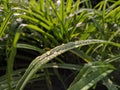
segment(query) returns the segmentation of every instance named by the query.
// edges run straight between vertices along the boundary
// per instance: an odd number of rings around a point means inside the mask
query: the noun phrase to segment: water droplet
[[[48,55],[50,55],[50,51],[49,51],[45,53]]]

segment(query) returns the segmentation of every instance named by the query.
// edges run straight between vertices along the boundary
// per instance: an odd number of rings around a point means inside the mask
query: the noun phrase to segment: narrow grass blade
[[[59,20],[60,20],[60,16],[56,7],[52,0],[48,0],[49,3],[54,12]]]
[[[46,85],[47,83],[48,90],[53,90],[52,84],[51,80],[50,75],[47,69],[44,69],[45,76],[46,80]]]
[[[11,84],[12,88],[14,88],[22,76],[21,72],[22,73],[26,70],[24,69],[20,69],[15,71],[14,71],[12,75],[13,77],[12,83]],[[8,84],[7,85],[8,81],[6,77],[8,76],[5,75],[3,76],[1,76],[0,79],[0,90],[10,90]]]
[[[32,22],[34,22],[34,24],[36,24],[40,25],[46,29],[46,30],[50,30],[50,26],[49,26],[43,22],[42,22],[36,18],[31,17],[26,15],[23,15],[22,18],[29,20]]]
[[[63,86],[65,90],[67,89],[67,88],[63,79],[58,70],[59,69],[54,69],[54,72],[57,77]]]
[[[12,10],[11,12],[9,12],[7,16],[1,25],[0,30],[0,39],[4,33],[4,32],[7,27],[10,20],[13,15],[13,14]]]
[[[55,44],[57,45],[58,43],[56,39],[50,34],[46,32],[37,26],[36,25],[28,24],[27,27],[37,31],[43,34],[44,35],[48,36],[54,43]]]
[[[87,90],[99,81],[112,72],[114,69],[111,65],[105,63],[97,62],[93,62],[95,63],[87,64],[80,70],[80,71],[73,82],[67,90]]]
[[[44,68],[50,68],[61,69],[65,69],[79,71],[81,69],[83,65],[79,66],[81,65],[72,64],[68,64],[62,63],[64,64],[54,63],[49,63],[51,64],[46,64],[41,67]]]
[[[65,10],[64,6],[65,8],[64,4],[64,0],[60,0],[60,6],[57,8],[53,2],[54,1],[48,0],[49,3],[56,16],[56,17],[61,24],[63,29],[65,29],[64,24],[65,19],[64,21],[65,15],[64,16],[65,12],[64,14]],[[59,12],[59,10],[60,10],[60,11]]]
[[[114,84],[110,79],[106,78],[103,80],[103,85],[105,85],[106,86],[108,90],[120,90],[116,87],[118,86]]]
[[[106,14],[105,18],[112,17],[114,17],[115,13],[120,11],[120,6],[117,7],[109,12],[109,13]]]
[[[102,10],[104,3],[104,1],[102,1],[98,3],[94,8],[99,9],[97,10]]]
[[[111,35],[108,41],[112,41],[113,40],[115,36],[118,36],[116,35],[120,33],[120,29],[119,29]],[[106,49],[107,45],[107,43],[103,48],[102,52],[103,51]]]
[[[120,54],[117,55],[106,60],[103,62],[110,63],[120,61]]]
[[[74,5],[71,11],[71,13],[75,13],[74,12],[79,10],[79,5],[81,4],[80,0],[77,0]]]
[[[92,62],[92,58],[83,52],[77,49],[73,49],[69,51],[81,58],[86,62],[88,63]]]
[[[9,89],[12,90],[11,83],[12,79],[13,67],[14,62],[14,58],[16,54],[16,46],[20,36],[21,30],[23,29],[24,25],[20,25],[15,35],[11,49],[9,57],[7,63],[7,69],[8,81]]]
[[[71,12],[72,6],[72,0],[67,0],[66,11],[67,15],[68,14]]]
[[[35,11],[22,10],[24,11],[28,14],[33,15],[35,19],[36,18],[37,18],[42,21],[46,23],[46,24],[51,26],[53,24],[51,22],[47,20],[44,16],[45,15],[41,13],[43,12],[38,11],[34,12]],[[31,16],[27,15],[25,16],[29,16],[29,17]],[[36,12],[37,12],[37,13],[36,14]]]
[[[65,12],[64,1],[65,0],[60,0],[61,4],[60,5],[60,18],[63,24],[64,23],[64,19],[65,15],[64,17],[65,13],[64,10]]]
[[[40,4],[40,7],[41,11],[44,11],[44,3],[45,5],[44,0],[39,0]]]
[[[17,44],[17,48],[21,48],[28,49],[36,51],[40,53],[44,53],[45,51],[35,46],[27,44],[23,44],[19,43]]]

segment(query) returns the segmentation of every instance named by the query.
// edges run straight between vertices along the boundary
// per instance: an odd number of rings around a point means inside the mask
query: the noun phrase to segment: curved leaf
[[[114,68],[110,65],[105,63],[99,62],[95,62],[91,64],[86,64],[80,71],[76,77],[75,79],[67,90],[87,90],[103,78],[107,75],[112,72]]]
[[[13,16],[13,12],[9,12],[7,16],[1,25],[0,30],[0,39],[4,33],[5,30],[9,22],[11,17]]]
[[[98,40],[92,39],[94,40],[83,40],[74,42],[70,42],[66,44],[61,45],[54,48],[40,56],[39,56],[32,61],[25,73],[18,83],[16,87],[16,90],[23,90],[23,89],[26,84],[35,73],[40,69],[41,69],[42,66],[54,58],[63,53],[71,49],[86,45],[94,44],[98,43],[111,44],[115,46],[116,46],[120,47],[120,44],[114,43],[115,42],[110,42],[102,40]],[[106,73],[102,73],[103,75],[105,74],[106,76]],[[108,73],[110,72],[112,71],[108,71]]]

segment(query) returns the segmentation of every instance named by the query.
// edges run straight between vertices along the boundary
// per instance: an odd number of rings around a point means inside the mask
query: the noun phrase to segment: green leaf
[[[48,36],[54,43],[55,44],[57,45],[58,43],[56,39],[50,34],[46,32],[37,26],[36,25],[28,24],[27,27],[37,31],[43,34],[44,35]]]
[[[64,63],[62,64],[52,63],[48,64],[50,63],[43,65],[42,68],[55,68],[66,69],[79,71],[82,67],[82,65],[80,66],[81,65],[72,64],[68,64]]]
[[[16,46],[20,36],[22,29],[26,26],[23,24],[19,26],[15,35],[11,49],[10,54],[8,58],[7,65],[7,77],[8,75],[7,79],[8,77],[8,81],[9,89],[11,90],[12,85],[11,87],[12,76],[13,70],[14,60],[16,53]]]
[[[114,17],[115,14],[120,11],[120,6],[116,7],[116,8],[112,10],[108,13],[107,14],[105,17],[106,18],[110,17]]]
[[[13,12],[9,12],[7,16],[1,25],[0,30],[0,39],[4,33],[4,32],[6,29],[10,20],[13,15]]]
[[[64,0],[60,0],[61,4],[60,5],[60,18],[63,23],[64,23],[64,16],[65,18],[64,13],[65,10],[64,5]]]
[[[92,62],[92,58],[80,50],[76,49],[73,49],[69,51],[81,58],[86,62],[88,62],[86,63]]]
[[[112,41],[113,40],[115,36],[118,36],[116,35],[120,33],[120,29],[119,29],[111,35],[108,41]],[[107,45],[107,43],[103,48],[102,52],[103,51],[106,49]]]
[[[105,44],[109,44],[120,47],[120,44],[112,42],[108,42],[103,40],[96,40],[92,39],[94,40],[83,40],[74,42],[70,42],[66,44],[61,45],[54,48],[40,56],[36,57],[31,63],[27,69],[25,73],[21,79],[20,80],[16,87],[16,90],[23,90],[23,88],[24,88],[26,84],[35,73],[40,69],[41,69],[42,66],[50,61],[54,58],[63,53],[67,51],[78,47],[92,44],[101,43]],[[111,72],[111,70],[104,70],[104,72],[99,72],[104,76]],[[101,76],[99,76],[96,81],[97,81],[101,78],[103,77]],[[106,66],[107,68],[107,65]]]
[[[19,80],[22,76],[21,72],[22,73],[26,70],[24,69],[20,69],[15,71],[14,71],[12,75],[13,78],[11,84],[12,88],[14,88]],[[8,76],[5,75],[3,76],[1,76],[0,79],[0,90],[8,90],[9,87],[7,83],[8,83],[8,79],[7,81],[8,78],[5,78]]]
[[[114,84],[110,79],[106,78],[103,80],[103,84],[109,89],[107,90],[120,90],[116,87],[118,86]]]
[[[99,81],[112,72],[114,69],[111,65],[105,63],[99,62],[95,62],[93,63],[87,64],[83,67],[75,78],[75,79],[67,90],[87,90]]]
[[[67,14],[71,12],[72,4],[72,0],[67,0],[66,11]]]
[[[38,24],[45,28],[47,29],[45,30],[50,30],[50,26],[49,26],[45,23],[41,21],[36,18],[31,17],[26,15],[23,15],[22,18],[29,20],[30,20],[36,24]]]
[[[44,0],[39,0],[40,4],[40,7],[41,11],[44,11]]]
[[[19,43],[17,44],[17,48],[21,48],[33,50],[38,52],[41,53],[45,52],[45,51],[35,46],[27,44],[23,44]]]
[[[115,62],[119,62],[120,60],[120,54],[116,55],[112,57],[105,60],[104,62],[109,63]]]

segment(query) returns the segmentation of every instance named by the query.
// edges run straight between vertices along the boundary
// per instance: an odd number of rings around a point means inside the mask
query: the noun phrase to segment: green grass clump
[[[25,1],[21,0],[17,1],[9,0],[1,0],[0,3],[0,62],[3,63],[3,62],[8,64],[0,64],[2,68],[1,71],[3,71],[5,75],[0,77],[0,90],[8,89],[11,90],[22,90],[26,88],[29,84],[38,80],[41,84],[43,80],[46,84],[41,87],[51,90],[59,90],[59,87],[55,88],[53,81],[57,78],[57,82],[59,82],[62,89],[67,90],[96,90],[98,84],[105,86],[108,90],[119,90],[120,86],[119,87],[120,80],[116,81],[119,73],[119,63],[120,53],[119,55],[120,48],[119,39],[120,31],[119,27],[120,25],[119,21],[120,15],[120,1],[108,0],[104,0],[100,2],[95,6],[92,5],[93,2],[88,0],[75,0],[77,1],[69,0],[60,0],[60,3],[52,0],[35,0]],[[56,77],[53,79],[51,78]]]

